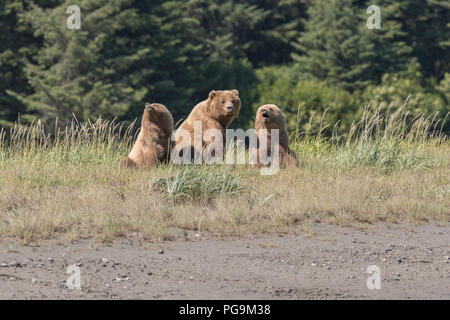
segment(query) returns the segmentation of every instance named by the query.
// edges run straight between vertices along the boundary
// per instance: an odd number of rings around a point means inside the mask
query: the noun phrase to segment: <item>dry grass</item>
[[[62,236],[68,240],[91,238],[108,241],[136,232],[146,239],[158,241],[182,235],[185,229],[222,235],[239,235],[272,231],[285,232],[294,229],[306,230],[311,223],[322,222],[348,226],[362,227],[380,221],[387,223],[435,221],[445,223],[450,222],[450,143],[440,132],[435,122],[422,116],[407,123],[403,106],[391,113],[375,110],[371,115],[368,109],[362,119],[345,138],[337,137],[326,139],[319,134],[297,134],[292,144],[299,156],[301,168],[281,171],[275,176],[261,176],[258,171],[245,166],[189,166],[182,169],[167,165],[151,171],[118,169],[119,159],[126,154],[133,140],[131,128],[126,129],[113,122],[99,121],[95,123],[80,124],[74,121],[73,125],[50,135],[45,132],[39,123],[26,127],[17,126],[9,132],[0,132],[0,237],[16,237],[24,242]]]

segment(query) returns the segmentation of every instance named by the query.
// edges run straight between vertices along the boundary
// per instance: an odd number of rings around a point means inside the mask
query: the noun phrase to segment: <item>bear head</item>
[[[258,128],[274,129],[278,129],[282,130],[285,129],[285,118],[278,107],[273,104],[266,104],[268,105],[263,105],[258,108],[256,116],[255,125]]]
[[[230,124],[232,120],[238,116],[240,109],[241,103],[238,90],[232,90],[218,91],[214,90],[210,92],[207,102],[207,106],[206,110],[210,117],[214,118],[226,127]]]
[[[157,126],[166,131],[169,132],[173,131],[173,118],[171,114],[167,108],[163,105],[158,103],[146,103],[145,106],[143,118],[143,121],[156,124]]]

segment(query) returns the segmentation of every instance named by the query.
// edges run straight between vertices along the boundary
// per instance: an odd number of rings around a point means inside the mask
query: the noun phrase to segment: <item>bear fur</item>
[[[202,150],[194,150],[194,121],[201,121],[202,129],[201,133],[203,136],[208,129],[218,129],[222,134],[223,142],[223,146],[225,146],[226,134],[226,129],[230,124],[239,114],[241,103],[238,90],[228,90],[220,91],[214,90],[210,92],[208,99],[197,104],[193,109],[186,120],[181,125],[175,133],[175,140],[177,151],[178,152],[187,147],[190,147],[186,143],[182,143],[182,137],[180,134],[181,130],[187,130],[184,132],[189,132],[191,139],[190,143],[191,151],[191,158],[194,154],[194,151],[198,152],[202,152]],[[211,142],[206,139],[203,137],[197,137],[198,141],[202,141],[202,149],[206,148]],[[200,135],[197,131],[196,135]]]
[[[261,167],[265,165],[261,163],[259,156],[259,149],[263,148],[269,158],[271,155],[271,129],[279,129],[279,168],[298,167],[298,160],[295,152],[289,148],[289,137],[286,128],[286,121],[284,116],[276,105],[268,104],[269,105],[264,105],[258,108],[255,120],[255,131],[257,138],[257,148],[252,148],[252,155],[254,159],[257,159],[257,163],[252,165],[252,167]],[[263,133],[263,129],[267,129],[267,146],[261,146],[261,136]]]
[[[140,132],[134,145],[129,155],[121,161],[121,167],[140,167],[148,169],[168,160],[169,159],[170,151],[171,136],[173,131],[173,123],[174,123],[172,115],[164,105],[157,103],[146,103],[142,119]]]

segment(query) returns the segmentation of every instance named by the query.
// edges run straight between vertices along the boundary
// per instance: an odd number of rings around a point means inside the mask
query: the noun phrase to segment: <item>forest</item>
[[[361,116],[365,107],[386,109],[391,102],[404,103],[408,98],[407,111],[411,120],[421,113],[439,122],[444,133],[450,133],[450,125],[445,121],[450,103],[450,2],[446,0],[380,0],[374,1],[352,0],[248,0],[139,0],[81,0],[77,2],[54,0],[0,0],[0,126],[8,128],[18,121],[25,124],[38,119],[50,129],[57,121],[68,124],[74,117],[79,121],[94,121],[99,118],[130,123],[141,115],[145,102],[160,102],[167,106],[177,122],[186,117],[196,103],[205,99],[212,89],[239,89],[242,104],[241,113],[232,126],[246,128],[252,125],[256,108],[264,103],[276,103],[287,116],[288,130],[312,131],[323,130],[325,135],[331,135],[335,124],[339,123],[338,131],[347,133],[352,123]],[[79,5],[81,14],[81,28],[72,30],[67,27],[67,8],[73,4]],[[372,4],[381,8],[381,29],[368,29],[366,22],[370,15],[366,10]]]

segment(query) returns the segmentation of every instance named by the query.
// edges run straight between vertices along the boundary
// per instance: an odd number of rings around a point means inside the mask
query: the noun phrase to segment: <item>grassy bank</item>
[[[444,223],[450,221],[450,143],[439,131],[440,125],[431,118],[421,117],[409,120],[404,106],[397,109],[367,111],[346,136],[326,138],[319,133],[293,133],[292,146],[299,156],[300,168],[284,170],[273,176],[260,176],[259,171],[245,166],[187,166],[183,168],[166,165],[150,171],[136,170],[118,170],[119,161],[129,150],[134,138],[131,128],[124,128],[120,124],[100,120],[95,123],[78,124],[75,120],[71,126],[48,134],[38,122],[28,127],[18,126],[8,132],[2,132],[0,139],[0,237],[16,237],[24,242],[61,236],[66,239],[92,238],[107,241],[135,232],[150,240],[160,240],[183,236],[187,230],[225,235],[257,233],[273,231],[282,232],[296,229],[308,232],[311,223],[321,222],[359,227],[380,221],[388,223],[437,221]]]

